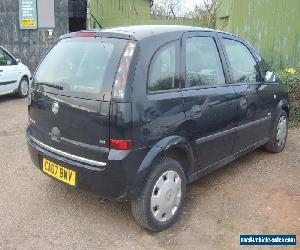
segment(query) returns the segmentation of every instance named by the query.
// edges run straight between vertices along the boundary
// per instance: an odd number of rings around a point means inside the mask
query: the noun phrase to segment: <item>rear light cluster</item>
[[[114,83],[113,97],[120,99],[123,99],[125,94],[125,89],[128,76],[129,68],[131,63],[132,57],[136,47],[136,43],[131,41],[127,44],[127,45],[120,62],[119,66]]]
[[[132,149],[133,145],[133,144],[132,140],[124,140],[114,139],[110,139],[110,149],[121,150],[128,150]]]

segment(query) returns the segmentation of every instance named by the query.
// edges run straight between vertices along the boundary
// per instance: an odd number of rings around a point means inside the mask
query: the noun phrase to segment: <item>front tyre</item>
[[[288,118],[286,112],[282,109],[278,114],[276,118],[272,127],[272,130],[270,134],[270,140],[265,146],[266,151],[270,152],[275,153],[281,152],[284,148],[286,143],[288,131]]]
[[[29,82],[27,78],[28,77],[22,77],[22,78],[19,84],[18,89],[16,93],[17,96],[21,98],[24,98],[28,96],[29,88]]]
[[[171,158],[165,157],[160,160],[155,165],[152,171],[147,178],[143,189],[137,200],[131,201],[131,207],[133,215],[137,222],[142,226],[152,231],[160,231],[169,227],[174,224],[183,208],[183,203],[186,192],[186,178],[182,167],[179,162]]]

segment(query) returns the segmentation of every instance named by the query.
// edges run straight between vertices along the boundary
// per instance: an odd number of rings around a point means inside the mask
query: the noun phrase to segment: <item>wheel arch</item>
[[[284,110],[287,114],[288,118],[290,113],[289,107],[290,109],[289,104],[289,103],[287,99],[281,99],[277,106],[276,111],[276,115],[280,110]]]
[[[152,165],[162,157],[167,156],[174,158],[179,161],[182,166],[188,181],[188,178],[193,171],[195,163],[193,150],[191,145],[188,140],[181,136],[171,136],[164,138],[155,144],[147,154],[141,164],[138,170],[137,178],[137,182],[140,182],[140,180],[144,180],[144,178],[148,175],[151,170]]]

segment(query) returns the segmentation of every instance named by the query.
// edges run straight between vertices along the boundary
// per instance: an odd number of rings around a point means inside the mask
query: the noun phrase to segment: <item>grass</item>
[[[287,86],[289,91],[290,105],[290,115],[289,119],[291,128],[292,127],[299,127],[300,125],[300,70],[296,70],[291,68],[292,69],[281,69],[275,70],[276,74],[280,79],[283,83],[283,84]]]

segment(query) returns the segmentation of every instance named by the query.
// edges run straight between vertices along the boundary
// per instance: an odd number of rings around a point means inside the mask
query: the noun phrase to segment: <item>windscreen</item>
[[[101,99],[105,91],[111,91],[112,86],[120,58],[127,43],[126,40],[111,38],[78,37],[76,38],[69,38],[61,40],[58,44],[53,47],[41,63],[34,77],[34,82],[45,90],[69,96],[91,99]],[[51,86],[59,86],[62,88],[54,88]]]

